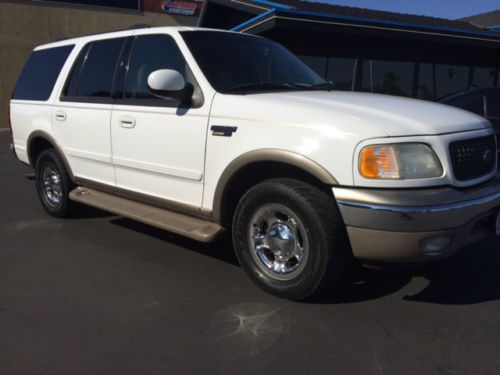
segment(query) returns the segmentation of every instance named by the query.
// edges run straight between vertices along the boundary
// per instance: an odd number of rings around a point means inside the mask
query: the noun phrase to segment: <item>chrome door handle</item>
[[[134,118],[127,116],[123,116],[119,118],[120,126],[123,128],[134,128],[136,123],[136,121]]]
[[[62,111],[56,111],[55,114],[55,119],[58,121],[65,121],[66,119],[66,113]]]

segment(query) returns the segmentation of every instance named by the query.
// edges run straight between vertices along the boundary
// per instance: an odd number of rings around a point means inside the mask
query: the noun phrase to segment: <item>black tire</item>
[[[241,199],[234,214],[232,227],[234,248],[238,259],[241,265],[255,283],[268,292],[280,297],[292,300],[302,300],[311,299],[321,294],[338,281],[351,264],[352,256],[346,231],[333,195],[306,183],[297,180],[281,178],[264,181],[250,189]],[[301,236],[308,245],[308,256],[303,258],[302,269],[293,278],[285,280],[277,280],[271,268],[266,270],[263,262],[259,265],[259,257],[252,254],[253,248],[257,248],[254,235],[257,227],[253,221],[259,212],[268,212],[265,207],[285,207],[297,218],[306,234]],[[286,247],[281,242],[278,247]],[[290,217],[282,219],[288,221]],[[267,231],[270,232],[268,223]],[[272,254],[269,259],[274,259]],[[259,228],[259,234],[263,231]]]
[[[57,152],[53,149],[46,149],[40,153],[36,161],[35,168],[35,180],[37,193],[41,203],[46,212],[55,217],[70,217],[75,213],[78,205],[69,199],[69,193],[75,187],[65,166]],[[50,199],[45,191],[44,182],[44,173],[50,170],[55,172],[60,184],[57,184],[58,195],[58,202]]]

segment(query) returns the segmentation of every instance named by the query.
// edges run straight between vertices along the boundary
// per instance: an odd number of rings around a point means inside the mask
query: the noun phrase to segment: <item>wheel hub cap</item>
[[[293,234],[292,229],[285,224],[279,222],[272,225],[271,229],[269,230],[270,244],[271,249],[275,256],[281,259],[289,258],[293,251],[295,247],[295,239]]]
[[[58,206],[61,202],[62,196],[62,187],[61,178],[59,174],[56,170],[52,165],[47,165],[43,170],[42,176],[43,192],[45,198],[48,204],[54,207]]]
[[[304,268],[308,255],[308,243],[307,234],[304,226],[296,214],[288,208],[280,204],[267,204],[257,210],[251,219],[248,233],[250,246],[253,257],[258,267],[268,275],[275,279],[282,280],[287,280],[295,278]]]

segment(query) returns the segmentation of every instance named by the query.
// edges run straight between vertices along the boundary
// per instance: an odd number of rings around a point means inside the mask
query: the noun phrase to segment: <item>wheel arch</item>
[[[215,221],[228,225],[231,216],[239,199],[247,190],[256,184],[270,178],[279,177],[291,177],[324,187],[338,185],[338,181],[324,168],[310,158],[291,151],[279,149],[259,149],[242,154],[231,162],[224,170],[217,184],[214,196],[212,216]],[[255,177],[256,170],[260,175]]]
[[[46,149],[53,148],[58,154],[61,158],[63,162],[65,167],[69,174],[72,180],[74,181],[74,176],[71,169],[66,157],[62,149],[57,142],[51,135],[46,132],[39,130],[35,130],[37,131],[32,132],[28,138],[27,145],[27,150],[29,162],[32,167],[35,167],[36,161],[39,154]]]

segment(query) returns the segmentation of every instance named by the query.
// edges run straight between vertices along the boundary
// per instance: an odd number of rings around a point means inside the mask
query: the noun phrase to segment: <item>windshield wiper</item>
[[[265,90],[263,91],[272,90],[287,90],[300,89],[304,89],[304,86],[290,83],[270,82],[260,82],[258,83],[247,83],[234,86],[228,89],[224,90],[224,92],[247,91],[256,91]]]
[[[330,91],[335,89],[335,85],[333,83],[329,82],[323,82],[325,83],[320,83],[309,86],[310,89],[313,90],[325,90]]]

